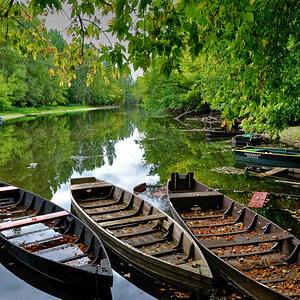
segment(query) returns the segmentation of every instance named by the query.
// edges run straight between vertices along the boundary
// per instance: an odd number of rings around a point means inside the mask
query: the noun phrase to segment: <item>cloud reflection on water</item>
[[[92,171],[85,171],[81,174],[74,172],[71,177],[73,178],[78,177],[86,177],[93,176],[99,179],[106,181],[132,192],[134,186],[140,183],[146,182],[149,184],[156,184],[159,180],[159,176],[157,175],[152,176],[148,175],[150,170],[151,165],[143,165],[143,159],[144,149],[141,149],[139,145],[134,142],[140,137],[137,129],[135,129],[132,136],[116,143],[115,148],[115,158],[112,165],[109,165],[107,157],[105,157],[105,164],[99,168],[96,168]],[[52,201],[70,211],[70,197],[68,189],[70,184],[68,183],[60,186],[62,187],[54,194]]]
[[[111,166],[109,165],[107,157],[104,158],[105,163],[101,168],[96,168],[92,171],[85,171],[81,174],[74,172],[71,177],[86,177],[93,176],[99,179],[104,180],[121,187],[129,191],[132,191],[134,186],[140,183],[145,182],[152,184],[158,183],[159,179],[159,175],[149,176],[150,165],[143,165],[143,158],[144,150],[135,142],[140,136],[137,128],[130,137],[116,143],[115,148],[115,158]],[[112,289],[112,295],[114,300],[124,300],[125,298],[133,300],[138,299],[146,300],[155,298],[139,289],[121,276],[118,273],[114,272],[114,285]],[[54,195],[51,200],[65,209],[70,211],[71,202],[69,190],[69,183],[60,186],[59,190]]]

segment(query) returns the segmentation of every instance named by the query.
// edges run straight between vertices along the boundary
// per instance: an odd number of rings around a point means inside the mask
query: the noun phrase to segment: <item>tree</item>
[[[203,110],[207,108],[206,103],[210,103],[215,97],[219,87],[226,77],[226,66],[222,65],[214,66],[212,57],[205,59],[200,56],[193,60],[187,51],[179,64],[181,71],[173,70],[168,78],[163,75],[159,74],[159,66],[146,72],[143,77],[139,77],[135,85],[135,92],[143,101],[145,107],[149,109],[174,111],[178,110],[188,112]]]
[[[66,81],[71,81],[76,71],[76,66],[82,63],[84,58],[88,65],[90,74],[108,71],[103,66],[104,61],[109,62],[110,68],[130,74],[128,64],[132,63],[135,69],[142,67],[145,71],[157,60],[162,74],[169,76],[172,70],[178,68],[186,49],[193,59],[200,55],[214,56],[217,64],[224,63],[229,66],[227,82],[220,87],[217,100],[229,104],[223,113],[232,120],[238,116],[246,117],[244,124],[249,130],[275,127],[280,129],[286,126],[286,120],[278,117],[268,125],[258,112],[272,112],[280,110],[284,103],[294,101],[293,107],[299,111],[299,79],[287,73],[294,71],[286,67],[295,64],[299,67],[299,52],[300,16],[299,1],[295,0],[234,1],[214,0],[206,1],[184,0],[133,0],[129,1],[119,0],[110,0],[104,1],[88,0],[80,2],[69,0],[60,1],[54,0],[30,0],[27,5],[20,2],[5,0],[0,13],[2,40],[10,39],[14,41],[14,47],[24,55],[30,50],[34,56],[41,51],[46,55],[55,54],[54,64],[60,67],[59,75]],[[26,27],[24,21],[38,15],[46,14],[50,11],[62,11],[63,5],[69,5],[71,10],[68,34],[72,35],[72,41],[64,47],[63,52],[59,52],[56,47],[48,47],[43,33],[45,29],[43,25],[37,26],[36,31]],[[99,52],[93,40],[105,37],[109,33],[120,41],[114,44],[101,42]],[[21,30],[13,32],[11,28],[22,26]],[[300,118],[296,112],[292,117],[293,121]],[[110,20],[108,25],[101,23],[103,19]],[[84,47],[87,41],[92,45],[88,48]],[[230,106],[236,108],[231,111]]]
[[[6,109],[10,107],[11,105],[11,101],[10,103],[9,98],[11,94],[7,83],[4,78],[2,74],[0,72],[0,109]]]

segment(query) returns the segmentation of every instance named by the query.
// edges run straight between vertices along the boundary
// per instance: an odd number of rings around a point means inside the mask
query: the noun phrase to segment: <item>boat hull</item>
[[[298,155],[292,154],[285,154],[284,151],[276,153],[272,151],[272,148],[261,148],[261,151],[252,151],[256,148],[247,148],[243,149],[237,149],[233,151],[235,155],[237,164],[259,165],[262,166],[282,167],[289,168],[300,168],[300,150]]]
[[[89,272],[86,270],[69,268],[61,264],[48,260],[46,260],[42,257],[37,256],[22,250],[22,249],[12,244],[5,239],[0,238],[0,244],[12,255],[18,260],[22,263],[26,265],[30,268],[60,283],[70,285],[74,285],[75,281],[77,283],[77,287],[79,286],[83,289],[95,289],[97,286],[97,289],[108,288],[112,286],[112,277],[103,276],[103,277],[96,276],[94,272]]]
[[[212,282],[212,277],[206,261],[201,267],[201,272],[195,272],[195,268],[191,273],[191,268],[180,268],[175,265],[147,254],[143,252],[115,237],[110,231],[98,225],[82,208],[78,203],[72,194],[72,211],[76,215],[92,228],[110,250],[129,263],[140,270],[153,277],[190,291],[204,295],[209,295]],[[154,209],[164,215],[164,220],[171,223],[175,222],[167,215],[161,211]],[[175,230],[179,230],[179,226],[177,225]],[[137,195],[131,195],[138,198]],[[71,186],[71,194],[72,192],[72,184]]]
[[[227,281],[231,282],[237,289],[246,294],[258,300],[272,299],[273,300],[287,300],[288,298],[279,294],[260,284],[256,282],[242,273],[232,268],[232,267],[222,260],[221,260],[204,246],[200,243],[173,207],[171,205],[170,209],[172,217],[191,235],[198,244],[203,253],[207,260],[211,268],[214,273],[218,274]]]
[[[195,234],[187,224],[180,214],[183,210],[198,206],[206,209],[210,209],[213,198],[219,197],[217,206],[221,208],[222,204],[221,199],[224,197],[233,203],[231,210],[236,213],[240,212],[240,217],[246,218],[249,223],[249,229],[256,222],[260,224],[261,228],[269,228],[270,232],[274,232],[273,241],[277,242],[276,237],[287,234],[287,239],[281,243],[285,243],[284,251],[290,250],[289,254],[296,262],[299,261],[299,240],[288,234],[282,229],[263,217],[259,216],[248,208],[243,209],[242,205],[219,193],[215,192],[214,197],[208,195],[213,192],[209,187],[197,182],[193,192],[195,192],[195,197],[176,197],[172,199],[170,196],[173,190],[172,186],[175,180],[179,187],[175,192],[179,194],[181,189],[186,191],[193,188],[187,186],[193,179],[190,171],[187,175],[179,175],[176,173],[172,173],[172,177],[177,179],[168,181],[168,194],[170,201],[170,209],[172,217],[183,227],[198,244],[206,258],[213,272],[220,274],[226,280],[230,282],[241,291],[255,299],[272,299],[276,300],[291,299],[286,296],[249,277],[242,272],[230,265],[226,260],[222,259],[210,250],[207,245],[211,245],[215,242],[207,242],[199,240]],[[201,201],[199,197],[202,192],[204,194]],[[221,247],[226,247],[226,242]],[[244,242],[247,244],[247,237]],[[180,183],[182,178],[184,183]],[[240,218],[239,222],[242,222],[242,218]],[[229,238],[228,247],[231,239]]]
[[[19,261],[37,272],[61,284],[73,285],[75,281],[78,287],[85,289],[99,290],[102,288],[111,288],[113,281],[112,272],[109,260],[105,250],[99,238],[84,224],[76,217],[66,212],[60,207],[53,203],[37,195],[19,188],[9,190],[10,186],[1,182],[0,187],[0,200],[2,215],[7,206],[13,206],[17,208],[21,211],[24,207],[32,211],[39,211],[32,217],[23,217],[12,221],[0,223],[0,245]],[[82,258],[90,254],[95,255],[95,263],[80,264],[76,266],[77,257],[75,248],[68,253],[62,254],[64,259],[61,260],[55,257],[55,243],[59,238],[64,239],[66,235],[77,236],[77,240],[80,245],[87,245],[87,254],[82,254]],[[42,254],[40,250],[33,250],[40,246],[46,251],[53,251],[47,259],[47,254]],[[71,242],[64,242],[61,244],[57,244],[57,249],[61,247],[64,252],[64,246],[72,246]],[[43,217],[55,215],[64,215],[43,221]],[[57,225],[43,225],[43,222],[53,222]],[[27,229],[27,226],[37,226],[41,226],[31,230]],[[53,232],[52,236],[46,234],[47,238],[45,240],[43,234],[49,232]],[[21,205],[13,200],[15,198],[20,198]],[[7,205],[6,201],[10,201],[10,205]],[[101,263],[101,268],[96,265]],[[22,241],[16,241],[19,237]],[[53,249],[49,244],[53,243]],[[26,244],[28,248],[23,246]]]
[[[228,130],[205,130],[205,135],[208,137],[214,138],[231,137],[241,134],[244,134],[244,131],[238,130],[226,131]]]

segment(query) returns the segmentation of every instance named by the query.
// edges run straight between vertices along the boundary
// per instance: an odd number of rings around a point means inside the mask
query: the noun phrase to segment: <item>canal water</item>
[[[249,193],[234,193],[227,190],[250,191],[267,191],[273,193],[279,193],[299,195],[299,189],[277,183],[269,179],[264,179],[234,171],[235,159],[231,149],[231,143],[227,140],[207,140],[202,132],[187,127],[162,114],[146,112],[139,108],[77,112],[66,114],[58,114],[10,120],[3,123],[0,127],[0,180],[23,188],[49,199],[70,211],[69,181],[71,177],[79,177],[94,176],[131,191],[135,185],[145,182],[151,185],[165,185],[172,171],[183,173],[194,171],[196,179],[213,188],[225,189],[234,199],[246,204],[249,199]],[[56,285],[25,268],[1,249],[0,254],[0,300],[23,299],[33,299],[44,300],[61,298],[66,299],[93,299],[93,295],[83,295]],[[114,268],[114,285],[110,292],[101,298],[118,300],[125,299],[160,299],[187,298],[187,294],[172,287],[168,283],[158,282],[137,271],[131,266],[110,254]],[[289,210],[299,208],[297,201],[288,197],[284,200],[270,200],[264,209],[258,211],[299,237],[299,225],[296,219],[291,216]],[[168,203],[166,199],[151,195],[143,195],[153,204],[168,212]]]

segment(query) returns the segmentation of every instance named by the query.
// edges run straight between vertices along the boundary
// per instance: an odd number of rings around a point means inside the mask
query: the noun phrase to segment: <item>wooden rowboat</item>
[[[84,224],[77,218],[57,205],[35,194],[8,184],[0,182],[0,244],[17,259],[27,266],[60,283],[71,285],[76,282],[77,286],[88,289],[98,290],[111,287],[113,281],[111,265],[105,250],[99,238]]]
[[[300,299],[300,265],[299,240],[289,233],[265,218],[226,196],[194,180],[193,173],[189,172],[185,176],[173,172],[168,184],[168,195],[170,202],[172,215],[190,234],[199,245],[213,270],[219,273],[238,288],[255,299]]]
[[[300,150],[295,149],[273,148],[251,147],[246,147],[241,149],[234,149],[233,151],[235,155],[237,164],[260,165],[276,167],[295,168],[300,168]]]
[[[240,130],[236,130],[234,129],[231,131],[224,129],[207,129],[209,130],[204,130],[206,136],[209,137],[215,138],[222,137],[230,137],[242,134],[244,134],[244,131]]]
[[[167,214],[151,205],[151,204],[130,192],[106,182],[91,177],[85,178],[71,179],[70,189],[72,198],[72,210],[97,233],[102,240],[111,250],[131,264],[150,275],[161,280],[186,289],[203,294],[209,294],[212,277],[210,270],[204,257],[198,246],[188,234],[173,220]]]
[[[258,134],[256,134],[252,135],[252,134],[247,135],[243,135],[239,134],[241,135],[236,135],[233,137],[232,138],[232,147],[235,148],[249,146],[254,146],[259,145],[262,141],[262,136]]]

